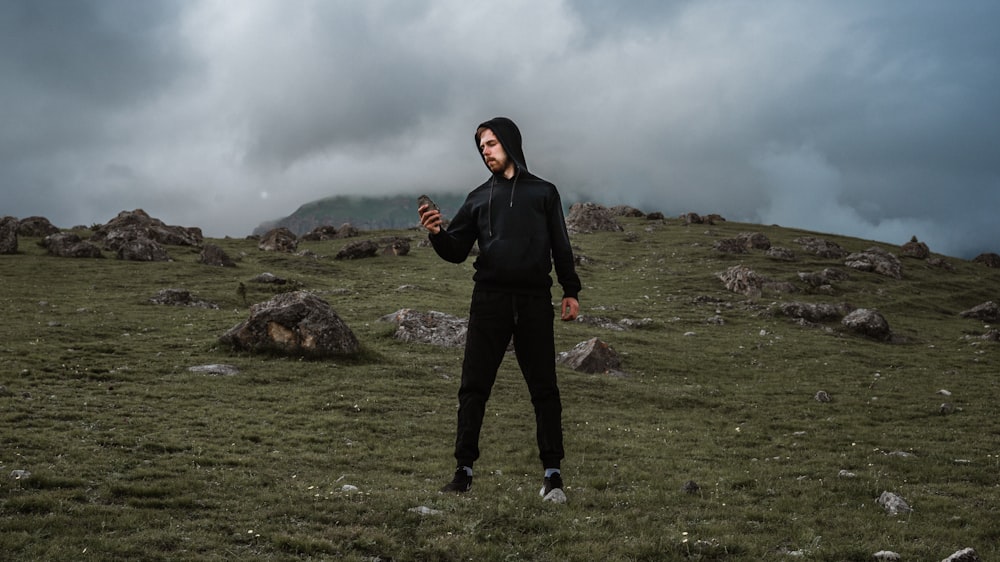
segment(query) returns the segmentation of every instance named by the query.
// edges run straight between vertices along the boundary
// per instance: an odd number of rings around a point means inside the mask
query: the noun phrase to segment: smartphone
[[[417,209],[425,205],[429,206],[427,210],[436,210],[440,211],[440,209],[436,203],[427,195],[420,195],[417,200]]]

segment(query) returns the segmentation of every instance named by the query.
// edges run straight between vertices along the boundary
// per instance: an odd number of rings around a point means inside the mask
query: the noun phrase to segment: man
[[[509,342],[513,339],[516,357],[529,391],[535,412],[537,445],[544,472],[541,496],[549,501],[566,501],[559,467],[564,455],[561,421],[561,403],[556,377],[550,273],[554,263],[558,281],[563,291],[560,310],[562,321],[575,320],[579,309],[578,296],[581,286],[575,267],[558,191],[554,185],[530,173],[525,163],[520,131],[512,120],[500,116],[479,125],[475,135],[477,147],[492,176],[470,193],[445,230],[440,213],[423,205],[418,210],[422,224],[429,232],[429,238],[439,257],[458,264],[466,259],[474,243],[478,242],[480,253],[475,262],[474,284],[460,388],[455,454],[458,466],[453,479],[440,491],[462,493],[471,489],[474,463],[479,457],[479,437],[487,402]]]

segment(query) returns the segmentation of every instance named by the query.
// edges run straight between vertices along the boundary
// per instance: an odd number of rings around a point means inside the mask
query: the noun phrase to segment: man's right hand
[[[432,234],[438,234],[441,230],[442,219],[440,211],[434,209],[430,209],[428,205],[423,205],[418,208],[418,212],[422,226]]]

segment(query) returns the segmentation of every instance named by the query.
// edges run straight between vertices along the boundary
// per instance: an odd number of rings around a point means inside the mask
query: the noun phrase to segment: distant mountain
[[[307,233],[320,226],[330,226],[339,227],[346,222],[361,230],[402,229],[418,225],[418,218],[416,212],[416,195],[397,195],[380,197],[354,196],[335,196],[304,204],[289,216],[279,219],[262,223],[252,232],[257,235],[261,235],[276,227],[285,227],[300,236]],[[445,216],[452,216],[464,201],[466,195],[450,194],[429,194],[440,207]]]

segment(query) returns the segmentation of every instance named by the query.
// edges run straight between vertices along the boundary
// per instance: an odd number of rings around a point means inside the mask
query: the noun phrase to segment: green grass
[[[321,560],[779,560],[798,550],[811,560],[870,560],[879,549],[898,551],[906,560],[939,560],[970,545],[986,560],[1000,557],[1000,411],[996,401],[998,344],[977,338],[987,327],[957,313],[999,296],[1000,272],[950,257],[955,273],[905,258],[902,281],[854,271],[833,293],[767,294],[754,300],[725,291],[715,274],[741,262],[767,277],[796,282],[798,273],[841,264],[808,256],[792,241],[806,231],[734,223],[688,227],[623,220],[629,232],[573,236],[573,243],[591,262],[580,268],[582,313],[611,319],[652,317],[652,325],[618,333],[579,323],[557,324],[557,350],[597,336],[623,355],[626,377],[582,374],[560,367],[567,458],[563,466],[570,504],[552,505],[539,501],[540,476],[528,393],[512,358],[505,361],[488,409],[473,492],[459,498],[436,493],[453,471],[452,448],[461,350],[397,342],[379,317],[404,307],[465,315],[471,290],[471,263],[451,266],[416,244],[416,231],[364,233],[374,238],[396,233],[415,237],[410,256],[333,261],[344,241],[301,243],[319,257],[263,253],[250,240],[212,240],[240,262],[236,269],[197,265],[197,250],[170,246],[170,264],[49,258],[33,239],[21,239],[20,254],[0,256],[0,382],[9,392],[0,398],[0,546],[4,560]],[[243,281],[251,304],[293,287],[316,292],[332,304],[365,348],[359,357],[320,361],[234,353],[218,344],[218,336],[248,316],[237,286]],[[806,329],[770,312],[774,303],[791,300],[844,302],[881,311],[902,343],[878,343],[846,333],[835,323]],[[735,257],[714,251],[714,240],[756,230],[799,255],[796,262],[774,262],[759,252]],[[218,310],[150,305],[147,300],[163,288],[182,288],[219,305]],[[884,489],[903,496],[915,511],[890,517],[875,502]],[[241,374],[212,377],[187,368],[209,363],[233,363]],[[262,286],[248,280],[265,270],[292,281],[284,287]],[[853,252],[876,244],[861,240],[824,235]],[[680,490],[688,479],[701,486],[695,495]],[[829,404],[812,399],[819,389],[834,397]],[[29,479],[9,479],[12,470],[30,470]],[[433,516],[409,511],[421,505],[441,512]],[[938,413],[945,400],[957,407],[950,416]],[[705,321],[718,313],[722,326]]]

